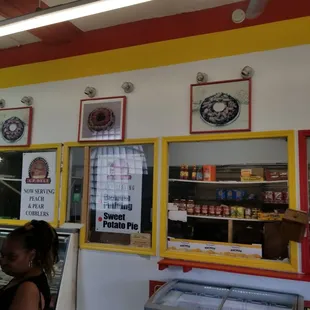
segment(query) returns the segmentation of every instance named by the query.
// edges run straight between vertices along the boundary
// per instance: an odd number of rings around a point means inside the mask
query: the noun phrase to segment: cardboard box
[[[282,231],[282,222],[278,221],[280,222],[266,222],[264,225],[264,234],[263,251],[263,255],[264,259],[268,259],[273,260],[283,259],[287,258],[289,254],[288,251],[288,242],[287,238],[283,236]]]
[[[245,182],[258,181],[263,181],[264,179],[264,168],[252,168],[248,169],[241,169],[241,181]]]
[[[266,170],[265,175],[267,181],[273,181],[284,180],[288,180],[288,175],[287,171],[274,171]]]
[[[216,181],[216,166],[208,165],[203,165],[203,180],[206,181]]]
[[[135,233],[130,235],[130,245],[134,247],[149,248],[151,248],[151,234],[145,233]]]
[[[282,222],[282,232],[283,236],[287,238],[287,240],[298,242],[301,242],[304,236],[308,221],[308,215],[306,212],[288,209],[287,209],[284,215]]]

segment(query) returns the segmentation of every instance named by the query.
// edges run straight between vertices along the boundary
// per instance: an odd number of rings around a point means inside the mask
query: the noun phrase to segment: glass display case
[[[65,170],[63,181],[65,185],[63,192],[66,197],[63,202],[61,225],[63,221],[86,224],[81,230],[82,238],[81,248],[126,252],[150,255],[155,253],[156,223],[157,187],[157,139],[138,139],[130,140],[117,144],[106,143],[101,145],[97,143],[84,145],[71,143],[65,144],[64,161]]]
[[[297,271],[297,255],[296,244],[288,240],[282,233],[282,219],[286,210],[296,208],[294,157],[294,139],[293,132],[282,133],[257,133],[170,138],[164,139],[163,148],[167,153],[163,155],[163,165],[167,165],[167,173],[163,173],[163,203],[162,210],[166,210],[166,219],[162,230],[161,249],[163,257],[186,259],[207,262],[227,263],[239,266],[241,261],[248,261],[246,266],[256,267],[286,271]]]
[[[54,310],[66,309],[71,310],[75,310],[76,279],[78,247],[78,233],[74,231],[58,230],[59,244],[59,261],[55,267],[55,275],[50,282],[50,286],[52,298],[51,301],[50,308]],[[0,249],[4,240],[13,228],[6,228],[0,227]],[[11,278],[0,270],[0,287],[7,285]]]
[[[284,293],[272,292],[234,287],[210,285],[205,283],[198,283],[179,280],[174,280],[169,282],[158,290],[149,300],[143,309],[147,310],[194,310],[245,310],[304,310],[304,302],[302,297],[297,295]]]

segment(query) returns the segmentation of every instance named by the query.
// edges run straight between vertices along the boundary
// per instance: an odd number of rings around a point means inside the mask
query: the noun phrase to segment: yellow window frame
[[[148,138],[146,139],[127,139],[121,142],[99,142],[88,143],[70,142],[64,143],[63,160],[62,187],[62,201],[60,211],[60,226],[64,225],[66,221],[68,194],[68,188],[70,161],[70,149],[80,147],[84,148],[84,170],[83,193],[82,207],[81,214],[82,214],[81,221],[82,227],[80,231],[80,249],[105,251],[152,256],[156,255],[157,230],[158,180],[158,148],[159,142],[157,138]],[[153,180],[153,191],[152,214],[152,244],[151,248],[142,248],[109,244],[105,244],[88,242],[87,238],[88,228],[87,230],[88,216],[89,174],[89,148],[92,147],[117,146],[132,145],[138,145],[141,144],[152,144],[154,147],[154,160],[153,167],[154,171]]]
[[[35,144],[28,147],[0,147],[0,152],[26,152],[31,151],[52,150],[56,150],[56,170],[55,191],[55,195],[54,216],[54,221],[49,223],[54,227],[58,227],[59,205],[60,184],[61,174],[61,164],[62,144]],[[28,220],[20,220],[0,219],[0,225],[4,225],[21,226],[28,222]]]
[[[160,256],[165,258],[221,264],[279,271],[298,273],[298,244],[295,242],[290,242],[290,262],[288,263],[265,260],[250,259],[230,257],[220,256],[213,256],[209,254],[184,252],[171,250],[167,249],[167,228],[168,214],[167,210],[168,200],[168,180],[169,176],[168,161],[169,143],[180,142],[192,142],[238,140],[278,138],[287,138],[288,164],[289,209],[297,209],[296,198],[296,181],[295,158],[295,133],[292,129],[287,131],[250,132],[227,134],[218,134],[187,136],[164,137],[162,140],[161,183],[161,189],[160,240]]]

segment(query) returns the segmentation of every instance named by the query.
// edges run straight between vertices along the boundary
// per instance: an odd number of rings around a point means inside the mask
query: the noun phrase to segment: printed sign
[[[145,233],[133,233],[135,234],[131,234],[130,239],[130,245],[134,247],[149,248],[151,247],[151,234]]]
[[[56,152],[43,152],[39,153],[23,153],[22,184],[20,218],[22,220],[44,220],[50,222],[54,220],[55,195],[56,159]]]
[[[120,155],[103,155],[98,157],[97,168],[96,192],[95,196],[96,204],[96,231],[129,234],[140,233],[141,215],[142,191],[142,182],[144,154],[127,154],[125,158]]]
[[[226,243],[201,242],[178,240],[180,239],[175,239],[168,237],[168,249],[172,250],[181,251],[199,252],[203,252],[210,255],[221,255],[233,257],[238,257],[256,259],[262,259],[262,245],[242,245]]]

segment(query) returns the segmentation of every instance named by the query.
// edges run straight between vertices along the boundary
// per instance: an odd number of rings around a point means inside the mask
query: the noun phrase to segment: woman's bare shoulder
[[[10,308],[10,310],[34,310],[38,309],[39,305],[40,297],[40,293],[37,286],[33,282],[27,281],[26,281],[19,286],[16,292],[16,294],[13,300],[13,302]]]

